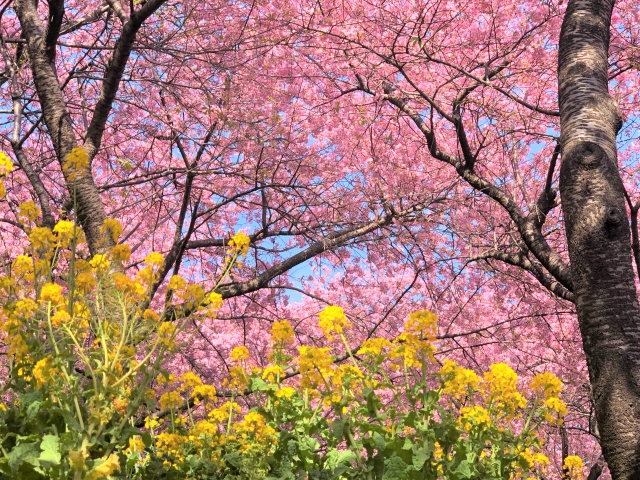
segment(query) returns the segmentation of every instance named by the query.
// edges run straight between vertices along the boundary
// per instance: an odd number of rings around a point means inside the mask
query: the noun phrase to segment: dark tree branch
[[[144,3],[140,9],[131,15],[130,19],[123,27],[122,32],[116,43],[113,54],[103,77],[101,94],[95,108],[93,116],[85,137],[85,147],[91,159],[96,155],[100,147],[106,124],[119,88],[126,65],[128,61],[138,32],[145,20],[151,16],[166,0],[151,0]]]

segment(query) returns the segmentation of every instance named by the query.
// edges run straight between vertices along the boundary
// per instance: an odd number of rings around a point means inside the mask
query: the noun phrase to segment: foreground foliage
[[[0,471],[10,478],[97,479],[101,478],[354,479],[392,479],[535,478],[549,466],[549,459],[540,452],[539,428],[561,424],[567,407],[559,398],[562,383],[550,373],[539,373],[525,389],[519,392],[517,375],[506,363],[495,364],[481,376],[448,360],[436,365],[435,315],[424,310],[410,314],[403,332],[394,339],[371,338],[352,350],[345,335],[351,324],[340,307],[328,306],[320,315],[319,324],[330,346],[299,345],[294,355],[294,330],[286,320],[273,323],[269,367],[253,368],[245,346],[232,350],[230,374],[217,389],[189,371],[178,378],[164,369],[186,337],[185,323],[216,315],[223,298],[175,275],[167,286],[168,307],[159,312],[150,307],[150,296],[163,256],[152,252],[134,278],[121,271],[131,251],[122,243],[87,259],[78,227],[63,219],[52,229],[32,225],[39,212],[33,203],[20,206],[31,244],[24,255],[17,256],[0,282],[2,306],[0,328],[8,353],[0,407]],[[248,238],[238,233],[230,243],[226,273],[247,250]],[[123,227],[111,218],[102,228],[116,243]],[[583,465],[578,457],[568,457],[567,474],[578,479]]]

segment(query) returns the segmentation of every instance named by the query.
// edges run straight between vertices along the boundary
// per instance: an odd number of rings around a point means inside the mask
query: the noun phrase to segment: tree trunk
[[[562,157],[560,187],[578,318],[592,386],[603,453],[614,480],[640,479],[640,316],[630,247],[630,234],[621,178],[618,171],[616,137],[622,123],[618,107],[608,92],[608,51],[613,0],[570,0],[561,29],[558,70]]]
[[[26,40],[35,87],[42,107],[43,117],[59,161],[62,167],[69,152],[78,145],[54,67],[48,55],[44,32],[36,9],[36,4],[31,0],[16,0],[14,6]],[[73,176],[70,172],[64,172],[66,185],[70,194],[76,196],[77,216],[85,234],[91,252],[96,253],[104,248],[112,245],[111,237],[102,235],[101,228],[106,216],[105,210],[92,176],[90,170]]]

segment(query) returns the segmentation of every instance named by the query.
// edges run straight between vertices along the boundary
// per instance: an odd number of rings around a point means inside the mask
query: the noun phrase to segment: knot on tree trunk
[[[594,169],[602,165],[606,165],[606,161],[608,160],[606,153],[598,144],[592,142],[586,141],[577,146],[570,155],[573,161],[580,167],[584,169]]]
[[[624,218],[622,213],[619,208],[615,207],[608,207],[606,215],[606,222],[607,226],[615,227],[621,224]]]

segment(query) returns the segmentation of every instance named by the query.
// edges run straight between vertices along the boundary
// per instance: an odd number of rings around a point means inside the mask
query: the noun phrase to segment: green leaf
[[[267,383],[263,380],[260,378],[255,377],[251,378],[251,390],[256,391],[264,391],[269,390],[269,387]]]
[[[144,444],[147,448],[151,447],[153,440],[150,434],[145,432],[142,432],[138,435],[140,435]]]
[[[57,436],[48,434],[44,436],[40,446],[42,452],[39,457],[39,462],[45,469],[53,465],[60,465],[61,457],[59,446],[59,439]]]
[[[335,438],[339,440],[342,440],[344,433],[344,427],[346,422],[343,420],[336,420],[331,423],[331,429],[333,433]]]
[[[28,420],[32,420],[35,418],[39,411],[40,405],[43,403],[39,401],[34,401],[28,405],[26,412],[26,416]]]
[[[303,437],[299,439],[299,448],[303,451],[316,452],[320,446],[319,442],[315,438],[306,436],[308,437]]]
[[[420,471],[423,467],[424,463],[431,457],[431,449],[425,448],[415,448],[412,460],[415,471]]]
[[[37,401],[41,401],[42,399],[42,395],[41,390],[35,390],[37,391],[26,393],[22,393],[19,397],[20,401],[20,405],[23,405],[28,406]]]
[[[394,455],[385,461],[385,471],[382,480],[404,480],[407,478],[406,471],[408,465],[404,463],[401,458],[394,454]]]
[[[341,467],[351,467],[351,463],[357,460],[356,455],[352,451],[348,450],[340,452],[335,449],[331,449],[325,456],[325,467],[333,471],[339,470],[340,471],[335,473],[342,473],[346,469]]]
[[[471,471],[469,463],[467,460],[463,460],[458,466],[455,472],[459,474],[462,478],[471,478]]]
[[[386,441],[383,435],[382,435],[378,432],[374,432],[371,437],[375,447],[378,451],[383,451],[386,447]]]
[[[25,443],[16,446],[8,455],[8,463],[12,471],[17,471],[23,463],[28,463],[32,465],[38,465],[38,459],[39,449],[37,444],[31,443]]]

